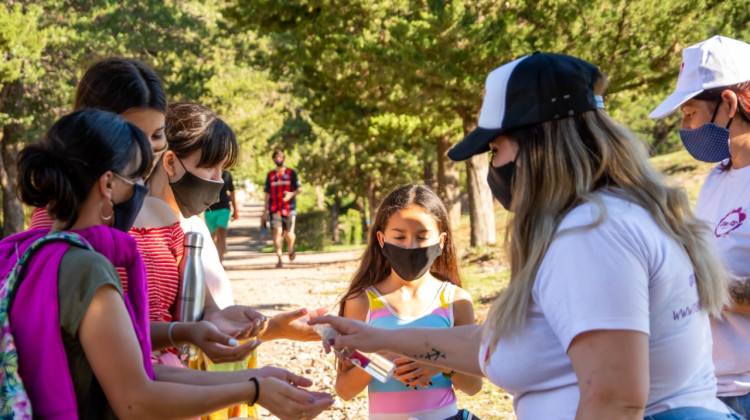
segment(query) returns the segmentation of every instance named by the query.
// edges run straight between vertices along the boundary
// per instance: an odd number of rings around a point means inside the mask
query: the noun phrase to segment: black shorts
[[[296,215],[292,214],[288,216],[283,216],[278,213],[272,213],[270,219],[271,229],[275,231],[278,227],[282,227],[283,232],[294,232],[295,223]]]

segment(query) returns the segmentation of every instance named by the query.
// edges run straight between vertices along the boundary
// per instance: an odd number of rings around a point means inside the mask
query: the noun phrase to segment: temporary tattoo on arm
[[[733,281],[730,285],[730,295],[733,301],[737,304],[741,305],[745,304],[750,303],[750,279],[746,279],[739,281]]]
[[[413,359],[420,359],[430,361],[436,361],[441,358],[446,359],[446,353],[432,347],[431,351],[424,353],[407,355]]]

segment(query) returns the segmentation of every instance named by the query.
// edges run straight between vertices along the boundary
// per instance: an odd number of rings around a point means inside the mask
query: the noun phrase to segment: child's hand
[[[317,317],[323,315],[328,312],[328,308],[320,308],[309,310],[305,307],[297,310],[282,312],[272,317],[268,322],[267,327],[262,330],[258,337],[266,341],[283,338],[300,341],[316,341],[321,338],[308,323],[309,320]]]
[[[394,370],[393,377],[400,381],[410,388],[417,389],[417,385],[425,388],[432,385],[431,377],[441,372],[440,368],[422,363],[406,357],[399,357],[393,361],[396,365],[396,369]]]
[[[262,342],[261,340],[250,340],[241,344],[230,336],[223,333],[213,324],[207,321],[201,321],[194,323],[189,323],[190,327],[189,332],[189,342],[197,346],[215,363],[222,363],[240,361],[246,359],[255,348],[259,346]]]
[[[204,320],[208,321],[215,325],[222,332],[241,340],[257,336],[261,330],[265,327],[266,317],[261,313],[247,306],[238,305],[234,305],[223,309],[206,313]]]

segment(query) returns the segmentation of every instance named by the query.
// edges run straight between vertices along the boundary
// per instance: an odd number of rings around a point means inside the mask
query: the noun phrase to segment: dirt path
[[[287,254],[283,256],[284,267],[280,269],[275,268],[277,260],[275,254],[258,252],[261,248],[271,243],[271,236],[263,238],[260,230],[261,204],[240,204],[240,220],[230,222],[227,253],[223,262],[231,280],[236,303],[250,305],[267,315],[273,315],[279,312],[304,307],[312,308],[323,307],[331,309],[347,285],[362,251],[324,252],[298,252],[295,262],[289,262]],[[287,340],[277,340],[262,344],[259,350],[259,365],[273,365],[283,367],[308,377],[315,382],[314,389],[332,392],[335,375],[332,357],[325,355],[319,342],[295,342]],[[359,397],[349,402],[336,401],[333,408],[317,417],[323,419],[367,419],[367,408],[366,397]],[[261,418],[276,418],[267,412],[261,412]]]

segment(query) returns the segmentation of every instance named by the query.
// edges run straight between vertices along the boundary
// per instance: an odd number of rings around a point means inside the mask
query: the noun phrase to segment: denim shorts
[[[725,397],[717,397],[729,407],[734,410],[742,416],[746,418],[750,417],[750,394],[745,395]]]
[[[658,413],[654,415],[644,417],[644,420],[744,420],[744,418],[742,417],[732,410],[732,412],[728,414],[723,413],[700,407],[681,407]]]

